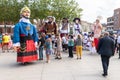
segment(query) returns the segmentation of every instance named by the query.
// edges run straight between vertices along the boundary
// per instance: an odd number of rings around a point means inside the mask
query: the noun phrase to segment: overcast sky
[[[101,23],[106,22],[107,17],[111,17],[113,15],[114,9],[119,8],[120,8],[120,0],[76,0],[76,2],[78,2],[80,7],[83,9],[83,13],[82,11],[83,17],[82,15],[81,19],[89,22],[94,22],[97,17],[97,16],[101,16],[104,18],[100,21],[103,22]]]

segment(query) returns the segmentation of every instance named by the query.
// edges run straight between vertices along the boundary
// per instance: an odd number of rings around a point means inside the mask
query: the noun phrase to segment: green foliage
[[[11,21],[15,23],[19,20],[20,16],[20,12],[21,8],[25,5],[29,6],[31,10],[31,16],[32,20],[34,18],[38,18],[43,19],[47,17],[48,16],[55,16],[57,21],[61,20],[64,17],[66,17],[70,19],[71,20],[73,20],[74,17],[79,17],[82,15],[80,14],[82,10],[83,9],[79,8],[79,4],[74,1],[76,0],[0,0],[0,22],[5,21]]]
[[[19,3],[18,0],[0,0],[0,22],[4,22],[2,21],[7,22],[12,21],[13,22],[17,22],[20,17],[20,11],[21,7],[25,4],[21,3]]]

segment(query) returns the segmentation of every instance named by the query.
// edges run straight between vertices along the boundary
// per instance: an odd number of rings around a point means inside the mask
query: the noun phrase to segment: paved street
[[[16,53],[12,52],[8,53],[1,53],[0,56],[0,80],[120,80],[120,60],[118,58],[118,54],[111,58],[110,62],[109,71],[109,76],[107,77],[106,78],[101,76],[102,72],[101,60],[99,55],[95,54],[92,54],[92,55],[87,51],[83,51],[83,55],[82,60],[77,60],[75,54],[73,59],[69,58],[68,57],[68,53],[64,53],[63,56],[62,60],[55,60],[53,55],[51,58],[51,62],[46,64],[45,59],[42,61],[33,62],[27,65],[22,65],[16,62]]]

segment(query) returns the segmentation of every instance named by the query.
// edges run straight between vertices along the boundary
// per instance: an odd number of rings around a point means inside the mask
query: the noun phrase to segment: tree
[[[32,14],[31,12],[31,16],[32,20],[34,18],[38,18],[43,19],[47,17],[48,16],[55,16],[57,21],[61,20],[64,17],[66,17],[70,19],[71,20],[73,20],[74,17],[79,17],[82,15],[80,14],[82,10],[83,9],[79,8],[79,6],[77,2],[74,1],[76,0],[0,0],[0,22],[7,21],[11,21],[15,23],[16,23],[20,17],[20,11],[23,6],[26,5],[29,7],[30,7]]]
[[[17,22],[20,16],[20,10],[21,8],[24,4],[23,3],[19,3],[18,0],[1,0],[0,3],[0,14],[1,12],[0,17],[0,22],[3,22],[4,20],[4,23],[12,21],[13,22]]]
[[[46,17],[49,15],[57,17],[56,18],[56,20],[60,20],[64,17],[66,17],[70,19],[71,20],[73,20],[74,17],[79,17],[82,15],[80,14],[82,10],[83,9],[79,8],[79,6],[77,2],[74,1],[76,0],[40,0],[40,2],[39,2],[41,6],[39,6],[39,9],[41,9],[40,12],[41,13],[47,14],[43,16]]]

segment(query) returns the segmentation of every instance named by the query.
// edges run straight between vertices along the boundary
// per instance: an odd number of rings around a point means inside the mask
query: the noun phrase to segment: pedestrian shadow
[[[0,68],[8,68],[6,69],[11,68],[9,69],[14,68],[20,68],[24,67],[33,66],[40,64],[39,62],[30,62],[25,64],[21,63],[15,63],[17,62],[13,63],[5,63],[0,65]]]
[[[93,73],[89,74],[83,74],[79,75],[78,80],[80,76],[80,79],[85,80],[89,80],[87,79],[92,80],[110,80],[110,77],[108,76],[104,77],[100,74],[102,73]],[[86,76],[87,76],[87,77],[86,78]]]
[[[87,52],[89,53],[83,53],[85,57],[86,56],[91,56],[96,57],[94,56],[99,56],[99,54],[97,53],[93,53]]]

